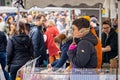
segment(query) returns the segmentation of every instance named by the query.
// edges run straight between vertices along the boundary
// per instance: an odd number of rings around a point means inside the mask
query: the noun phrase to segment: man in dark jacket
[[[32,29],[30,32],[30,36],[32,39],[33,46],[34,48],[34,52],[35,58],[39,57],[39,56],[41,57],[37,60],[36,64],[36,67],[39,67],[43,65],[43,62],[46,58],[46,49],[43,36],[42,30],[42,26],[45,22],[46,20],[44,15],[38,15],[36,18],[36,24]]]
[[[5,35],[3,31],[2,33],[0,30],[0,63],[2,67],[2,69],[4,73],[6,80],[10,80],[9,75],[5,70],[6,62],[6,52],[7,40]]]
[[[118,54],[118,36],[114,29],[111,28],[110,22],[106,21],[104,21],[103,24],[102,29],[103,27],[102,40],[102,45],[103,59],[103,63],[109,63],[110,59],[111,59],[117,56]]]

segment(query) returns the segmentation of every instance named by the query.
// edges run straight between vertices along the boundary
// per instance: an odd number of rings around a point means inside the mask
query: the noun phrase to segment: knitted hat
[[[90,16],[83,16],[80,18],[84,18],[88,20],[89,22],[90,20]]]

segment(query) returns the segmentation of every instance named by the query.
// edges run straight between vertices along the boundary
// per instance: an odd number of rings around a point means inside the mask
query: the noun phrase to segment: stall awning
[[[37,6],[42,8],[47,7],[60,7],[73,8],[80,7],[81,4],[85,4],[91,6],[92,6],[99,3],[103,4],[104,2],[104,0],[26,0],[25,4],[26,6],[25,5],[26,9],[29,9],[34,6]]]

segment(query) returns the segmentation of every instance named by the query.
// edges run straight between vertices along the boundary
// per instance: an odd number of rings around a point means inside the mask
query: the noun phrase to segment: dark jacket
[[[118,54],[118,36],[116,32],[115,33],[114,29],[111,29],[109,34],[107,38],[107,35],[104,33],[102,33],[102,47],[107,47],[105,46],[110,45],[111,49],[111,51],[103,53],[103,63],[109,63],[109,60],[117,56]]]
[[[20,66],[24,65],[27,61],[33,58],[33,47],[31,39],[30,39],[28,35],[27,37],[27,35],[23,33],[23,34],[18,35],[14,35],[13,37],[8,40],[7,49],[6,48],[7,52],[7,62],[8,66],[9,64],[13,65],[17,65],[18,66],[19,65]]]
[[[62,53],[60,59],[55,61],[55,62],[52,63],[52,67],[55,68],[59,68],[63,66],[68,58],[67,52],[68,52],[69,45],[72,43],[72,39],[67,40],[65,43],[64,42],[61,46],[61,51]]]
[[[37,57],[42,56],[40,57],[42,60],[46,59],[46,47],[44,41],[42,30],[42,29],[41,25],[40,27],[34,26],[30,32],[30,37],[31,37],[34,49],[34,53],[35,57]]]
[[[92,32],[89,32],[87,35],[80,39],[79,37],[79,39],[75,39],[76,44],[77,42],[77,47],[73,50],[68,50],[68,55],[69,59],[72,63],[73,68],[96,68],[97,66],[97,58],[96,51],[94,47],[97,43],[97,39],[96,38],[93,34]]]
[[[0,31],[0,52],[2,52],[6,51],[7,42],[6,35],[5,36],[4,32]]]

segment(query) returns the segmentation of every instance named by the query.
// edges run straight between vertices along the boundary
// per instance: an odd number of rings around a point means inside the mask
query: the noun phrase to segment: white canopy
[[[0,6],[0,13],[8,13],[17,12],[19,10],[15,7],[10,7],[4,6]],[[22,8],[20,8],[20,11],[22,12],[26,12],[28,11]]]
[[[28,12],[33,11],[64,11],[68,9],[68,8],[55,7],[50,7],[40,8],[35,6],[35,7],[30,8],[28,11]]]

